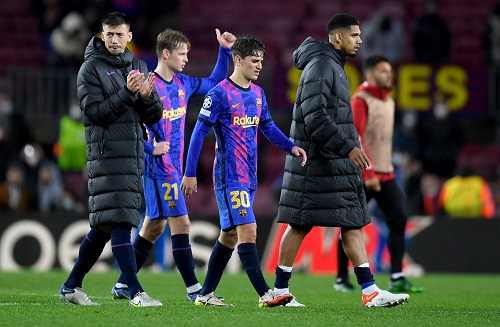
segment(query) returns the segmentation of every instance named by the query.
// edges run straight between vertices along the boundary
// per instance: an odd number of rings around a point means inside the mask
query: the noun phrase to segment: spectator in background
[[[165,0],[151,0],[138,2],[138,10],[139,14],[135,26],[136,26],[136,30],[135,34],[139,36],[137,39],[137,45],[145,49],[154,48],[157,35],[167,28],[175,30],[180,30],[181,26],[178,13],[179,1],[175,0],[163,1]]]
[[[34,210],[38,208],[38,178],[39,170],[45,160],[45,154],[43,149],[41,145],[37,143],[30,143],[25,145],[21,151],[20,150],[19,158],[23,166],[25,174],[25,183],[29,191],[33,206]]]
[[[485,62],[490,65],[500,66],[500,2],[498,2],[494,5],[492,13],[488,15],[482,34],[482,43],[484,47]]]
[[[15,108],[10,93],[4,91],[0,91],[0,119],[1,123],[0,125],[3,131],[3,137],[8,143],[15,156],[23,149],[24,145],[33,141],[32,133],[23,115],[18,112]],[[7,163],[7,157],[2,157],[6,161]]]
[[[487,18],[482,34],[481,38],[484,49],[485,62],[489,65],[488,84],[489,84],[488,91],[488,105],[490,112],[497,113],[500,107],[500,96],[498,90],[500,86],[500,2],[497,2],[494,7],[492,13]],[[497,137],[500,139],[500,133]]]
[[[55,163],[46,159],[40,166],[38,173],[37,190],[38,188],[38,207],[40,212],[44,214],[58,210],[62,208],[62,204],[64,187],[60,171]]]
[[[396,3],[388,3],[380,10],[374,13],[362,26],[363,34],[363,45],[360,49],[360,55],[362,59],[364,59],[374,54],[378,54],[382,53],[393,63],[397,63],[401,60],[403,53],[404,32],[405,33],[403,25],[397,17],[401,15],[402,9],[401,5]]]
[[[422,150],[421,157],[424,169],[427,173],[435,174],[439,177],[444,178],[450,178],[455,171],[456,167],[456,159],[463,144],[463,132],[461,124],[456,120],[452,116],[447,104],[446,97],[438,93],[434,99],[433,116],[419,124],[418,133]]]
[[[94,35],[100,32],[101,28],[101,21],[105,14],[117,10],[112,0],[89,0],[91,1],[86,1],[81,10],[81,12],[85,20],[87,26],[91,34]]]
[[[451,35],[447,24],[439,14],[439,4],[434,0],[424,0],[423,7],[423,13],[417,21],[414,27],[413,34],[413,48],[415,60],[420,63],[437,64],[444,63],[449,60],[451,45]]]
[[[438,204],[439,210],[448,216],[456,218],[483,218],[490,219],[495,217],[495,202],[492,191],[485,179],[480,176],[475,175],[470,167],[465,167],[460,170],[458,175],[446,180],[439,193]]]
[[[414,158],[418,158],[420,155],[420,142],[417,133],[417,126],[419,119],[418,112],[410,109],[406,109],[402,111],[400,117],[396,121],[394,129],[393,146],[393,150],[397,152],[401,153],[405,152],[410,154]]]
[[[12,162],[8,165],[7,172],[7,177],[5,182],[0,185],[0,210],[5,211],[22,212],[28,210],[30,206],[30,196],[29,191],[25,184],[25,175],[23,166],[20,163]]]
[[[52,31],[50,38],[51,47],[53,50],[49,55],[49,64],[57,66],[65,66],[76,67],[80,66],[84,59],[84,54],[85,48],[90,37],[90,32],[87,27],[84,17],[79,13],[75,11],[72,11],[63,18],[59,26]]]
[[[0,182],[5,181],[8,166],[8,162],[14,153],[12,144],[9,133],[9,129],[8,118],[3,112],[3,111],[0,105],[0,159],[1,157],[0,164]]]
[[[57,143],[54,148],[54,152],[57,157],[58,166],[61,171],[64,182],[65,189],[75,196],[78,202],[83,202],[85,197],[84,190],[86,186],[83,176],[87,161],[86,156],[86,148],[87,144],[85,138],[85,130],[82,120],[81,111],[77,98],[70,100],[69,112],[61,118],[59,125],[59,134]]]

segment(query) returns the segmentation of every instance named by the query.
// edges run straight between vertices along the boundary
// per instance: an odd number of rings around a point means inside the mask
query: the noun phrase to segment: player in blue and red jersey
[[[285,305],[293,299],[292,294],[275,295],[266,282],[263,276],[256,247],[256,220],[252,207],[257,186],[257,134],[259,127],[268,140],[291,155],[302,159],[300,164],[305,165],[307,159],[304,150],[292,143],[275,124],[271,117],[263,90],[252,82],[258,79],[265,53],[265,47],[260,41],[252,37],[242,37],[237,39],[232,48],[234,71],[230,77],[221,82],[207,93],[190,141],[185,174],[180,188],[188,198],[197,190],[196,167],[204,139],[213,126],[217,143],[213,179],[220,219],[221,232],[210,257],[205,282],[195,301],[196,305],[230,306],[213,295],[236,245],[238,244],[238,254],[245,270],[253,286],[259,295],[259,306],[263,307],[270,306]]]
[[[145,143],[145,170],[143,178],[146,213],[143,225],[134,243],[138,271],[145,262],[154,243],[163,232],[168,222],[171,233],[173,258],[187,289],[187,300],[194,301],[201,288],[194,271],[194,262],[189,240],[190,222],[184,197],[179,188],[183,173],[184,133],[187,104],[190,97],[197,94],[205,94],[218,83],[227,77],[231,54],[231,48],[237,37],[227,31],[222,34],[216,29],[217,39],[220,45],[218,59],[211,76],[204,78],[196,78],[181,73],[188,61],[187,55],[190,48],[190,42],[183,33],[170,29],[166,29],[158,35],[156,46],[158,64],[155,70],[155,86],[163,105],[162,119],[156,124],[147,127],[148,139]],[[128,288],[122,275],[110,292],[115,299],[128,298]]]

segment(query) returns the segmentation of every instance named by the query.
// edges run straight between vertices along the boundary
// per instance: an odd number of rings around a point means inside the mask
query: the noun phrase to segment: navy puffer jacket
[[[138,93],[134,94],[126,89],[126,76],[132,69],[138,69],[147,76],[148,68],[144,61],[134,58],[129,50],[118,56],[111,55],[100,38],[94,37],[89,43],[85,52],[85,61],[80,68],[77,79],[77,94],[83,114],[83,120],[87,145],[86,153],[87,157],[89,204],[89,219],[91,227],[113,224],[129,224],[137,227],[140,221],[139,212],[142,200],[142,182],[141,178],[144,168],[144,129],[143,124],[152,125],[160,119],[162,114],[162,106],[155,89],[148,99],[144,100]]]
[[[343,50],[336,50],[330,43],[307,38],[293,54],[296,67],[302,71],[294,107],[290,135],[291,141],[304,149],[309,157],[305,167],[300,166],[300,161],[288,155],[286,160],[278,214],[278,222],[307,226],[322,226],[359,228],[369,223],[361,173],[347,156],[355,146],[360,147],[358,135],[354,126],[350,98],[349,82],[344,70],[345,54]]]

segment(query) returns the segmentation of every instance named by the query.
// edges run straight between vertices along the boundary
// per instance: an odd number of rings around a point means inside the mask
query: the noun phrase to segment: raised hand
[[[228,32],[227,31],[221,34],[220,30],[217,27],[215,30],[217,38],[218,41],[220,45],[227,48],[231,48],[236,40],[236,38],[232,33]]]

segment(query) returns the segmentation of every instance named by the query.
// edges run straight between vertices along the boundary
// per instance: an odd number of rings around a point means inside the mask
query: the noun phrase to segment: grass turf
[[[235,304],[233,308],[207,307],[196,306],[185,300],[185,288],[177,272],[155,273],[144,271],[139,272],[139,279],[149,295],[162,301],[164,306],[159,308],[131,308],[126,300],[112,300],[109,292],[118,275],[117,271],[109,272],[90,272],[84,281],[83,287],[92,300],[102,304],[97,307],[86,307],[67,304],[59,300],[58,291],[68,273],[62,271],[38,272],[22,271],[18,272],[0,272],[0,326],[147,326],[212,326],[389,326],[500,326],[500,275],[427,274],[423,277],[410,279],[414,283],[425,288],[423,293],[410,295],[409,303],[393,308],[361,308],[361,290],[351,293],[337,293],[333,289],[334,276],[323,276],[295,273],[291,281],[291,290],[300,302],[305,304],[306,308],[257,308],[258,297],[245,274],[225,274],[216,293],[224,296],[226,302]],[[376,278],[378,286],[386,288],[388,275],[378,274]],[[274,276],[266,275],[267,282],[272,286]]]

